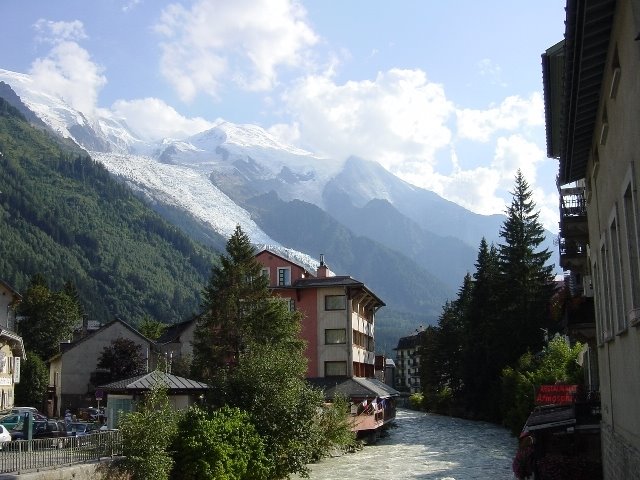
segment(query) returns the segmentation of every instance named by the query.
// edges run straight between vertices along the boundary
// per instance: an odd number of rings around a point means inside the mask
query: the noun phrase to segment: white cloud
[[[72,106],[86,114],[91,114],[96,107],[99,92],[106,83],[106,79],[102,74],[102,68],[91,60],[90,54],[75,41],[86,38],[83,25],[81,21],[63,22],[56,22],[40,19],[34,25],[39,40],[53,45],[46,57],[36,59],[32,64],[30,70],[35,87],[42,91],[62,98]]]
[[[377,161],[401,178],[417,186],[430,190],[475,212],[483,214],[503,213],[510,200],[516,172],[520,168],[531,186],[535,186],[538,168],[547,160],[545,152],[535,140],[541,129],[541,96],[536,93],[525,99],[514,96],[506,98],[499,106],[483,110],[456,110],[452,102],[447,99],[442,85],[430,82],[422,70],[394,70],[380,72],[374,80],[352,81],[337,85],[330,74],[307,76],[284,95],[284,102],[294,121],[289,125],[279,124],[271,128],[271,132],[286,142],[293,142],[304,148],[338,159],[354,155]],[[557,222],[557,209],[550,202],[553,192],[546,196],[541,190],[536,194],[544,213],[541,217],[547,227],[553,230]],[[465,158],[459,159],[455,141],[465,141]],[[457,113],[457,135],[449,127]],[[482,149],[473,149],[475,142],[482,143]],[[486,158],[481,157],[486,150],[490,150]],[[508,135],[495,136],[498,131]]]
[[[137,133],[147,140],[157,140],[165,138],[180,139],[211,128],[216,124],[199,117],[193,118],[184,117],[173,108],[160,99],[152,98],[144,98],[131,101],[119,100],[110,109],[118,116],[126,119],[127,124]]]
[[[483,142],[487,142],[495,132],[502,130],[514,131],[520,128],[544,125],[544,105],[542,96],[538,91],[525,98],[514,96],[507,97],[499,106],[484,110],[462,109],[457,111],[457,132],[459,137]]]
[[[409,163],[432,163],[435,151],[449,144],[452,135],[446,123],[453,111],[453,106],[445,97],[442,85],[428,82],[425,73],[419,70],[404,70],[394,69],[387,72],[380,72],[374,81],[350,81],[341,85],[336,84],[329,76],[308,76],[302,80],[284,96],[284,101],[299,127],[301,144],[329,156],[340,159],[353,155],[376,160],[395,173],[401,173]]]
[[[65,41],[75,41],[87,38],[86,34],[84,30],[84,26],[82,22],[78,20],[67,22],[56,22],[44,19],[39,19],[33,26],[37,33],[37,40],[44,42],[56,44]]]
[[[262,91],[272,88],[277,83],[277,69],[284,66],[295,67],[304,65],[309,47],[316,43],[318,38],[306,22],[306,12],[296,0],[240,0],[231,2],[222,0],[199,0],[189,9],[179,4],[172,4],[163,10],[161,20],[156,26],[156,31],[164,37],[161,71],[183,100],[189,101],[202,92],[215,97],[219,96],[222,83],[230,81],[245,90]]]

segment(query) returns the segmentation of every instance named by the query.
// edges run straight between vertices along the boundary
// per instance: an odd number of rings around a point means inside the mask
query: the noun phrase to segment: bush
[[[409,400],[409,404],[411,409],[417,410],[421,410],[423,407],[424,396],[420,393],[414,393],[410,395]]]
[[[168,448],[173,442],[177,432],[177,425],[178,413],[174,411],[169,403],[165,387],[156,384],[147,395],[137,411],[123,414],[118,425],[122,435],[122,443],[126,458],[116,467],[131,474],[132,480],[167,480],[173,464]]]
[[[174,469],[173,478],[188,480],[264,480],[269,479],[272,468],[266,455],[264,444],[251,421],[249,415],[239,409],[226,406],[209,414],[196,407],[189,409],[179,423],[180,434],[174,444]]]

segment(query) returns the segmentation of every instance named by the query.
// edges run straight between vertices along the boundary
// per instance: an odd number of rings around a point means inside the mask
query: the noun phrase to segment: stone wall
[[[608,480],[628,480],[636,477],[640,471],[640,452],[627,442],[625,441],[623,437],[615,433],[609,425],[602,423],[601,427],[603,467],[604,478]]]

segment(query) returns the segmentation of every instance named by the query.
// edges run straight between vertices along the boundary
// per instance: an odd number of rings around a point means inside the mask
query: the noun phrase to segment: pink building
[[[328,268],[322,255],[318,270],[312,273],[297,263],[268,250],[263,250],[256,255],[257,260],[263,265],[263,274],[268,276],[272,293],[290,301],[290,308],[303,312],[301,336],[307,342],[306,355],[308,362],[307,376],[311,378],[324,377],[374,377],[375,363],[375,349],[374,334],[375,312],[386,304],[361,282],[347,276],[336,276]]]

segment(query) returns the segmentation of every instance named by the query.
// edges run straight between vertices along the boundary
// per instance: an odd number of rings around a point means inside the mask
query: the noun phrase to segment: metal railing
[[[0,443],[0,473],[20,473],[26,471],[94,461],[102,458],[122,455],[121,433],[117,431],[109,431],[81,436],[72,436],[30,440],[19,440]]]

